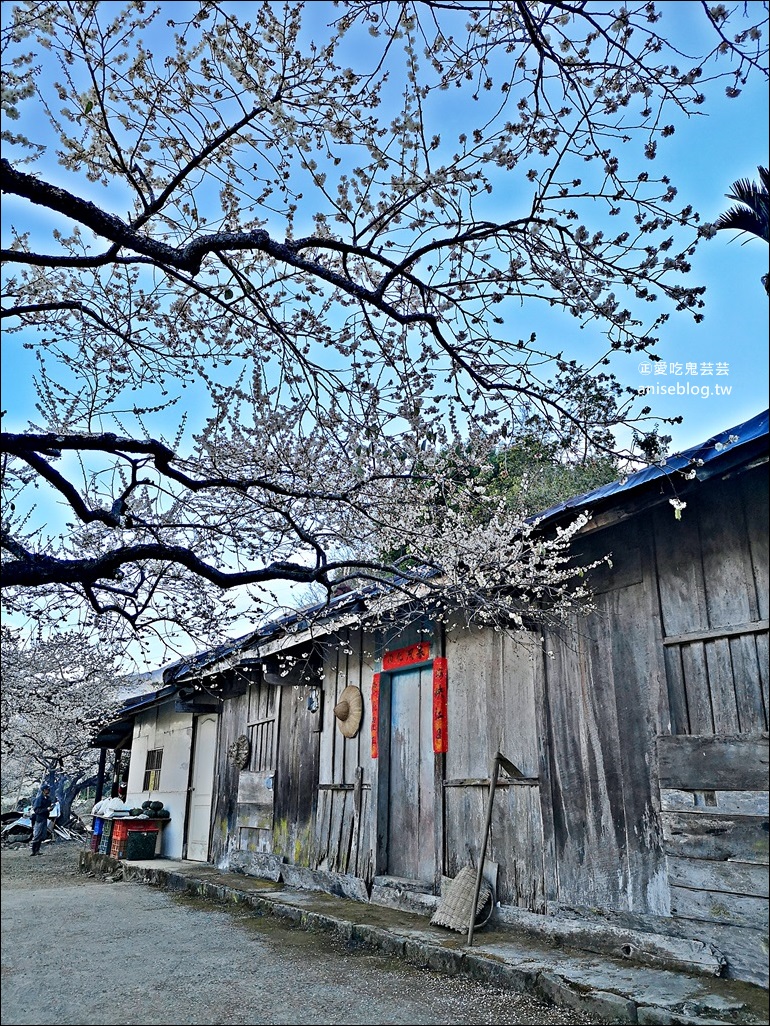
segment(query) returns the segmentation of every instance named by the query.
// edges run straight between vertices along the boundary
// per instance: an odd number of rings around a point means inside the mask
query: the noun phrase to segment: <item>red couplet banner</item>
[[[443,657],[436,657],[433,662],[433,749],[435,753],[445,753],[448,749],[447,713],[447,659]]]
[[[420,642],[413,645],[390,651],[384,652],[382,663],[383,671],[393,670],[416,663],[427,661],[430,657],[430,642]]]
[[[378,758],[378,739],[379,717],[380,674],[375,672],[372,679],[371,696],[371,756],[374,760]]]

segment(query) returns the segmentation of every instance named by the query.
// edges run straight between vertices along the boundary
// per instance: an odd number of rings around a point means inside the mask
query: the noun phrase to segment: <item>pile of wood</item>
[[[73,840],[84,844],[88,837],[89,832],[78,816],[71,816],[69,823],[66,825],[56,823],[53,829],[54,836],[66,840]]]
[[[10,812],[2,814],[2,844],[7,845],[28,843],[32,836],[32,824],[30,819],[17,812]],[[81,818],[73,814],[66,825],[57,821],[49,833],[49,839],[73,840],[84,844],[88,839],[91,833]]]

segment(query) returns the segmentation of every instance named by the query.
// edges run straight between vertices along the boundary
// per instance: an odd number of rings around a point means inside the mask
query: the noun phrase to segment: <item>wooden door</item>
[[[388,796],[388,875],[433,885],[436,875],[435,856],[435,761],[432,742],[432,676],[431,665],[391,673],[391,703]]]
[[[313,830],[319,777],[319,740],[317,704],[314,699],[316,689],[308,686],[284,686],[282,691],[277,761],[274,790],[273,853],[284,856],[290,864],[310,866],[315,847]]]
[[[207,861],[209,848],[214,769],[216,751],[217,717],[213,715],[200,715],[195,718],[191,781],[188,803],[188,822],[186,859],[203,862]]]

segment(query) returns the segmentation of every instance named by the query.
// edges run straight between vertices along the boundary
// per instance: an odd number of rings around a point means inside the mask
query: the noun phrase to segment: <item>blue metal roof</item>
[[[164,683],[169,684],[187,675],[193,670],[212,665],[238,652],[275,637],[289,627],[300,630],[310,626],[311,621],[318,623],[318,613],[332,617],[375,591],[375,587],[366,589],[348,592],[287,613],[270,621],[230,642],[224,643],[212,649],[197,653],[191,657],[183,659],[169,666],[163,673]]]
[[[556,519],[565,512],[589,509],[607,500],[642,488],[650,483],[688,469],[695,470],[695,480],[704,481],[720,469],[723,464],[741,462],[746,455],[747,448],[756,449],[756,444],[764,438],[767,447],[769,411],[765,410],[745,422],[717,433],[706,441],[682,452],[668,457],[663,465],[650,466],[631,474],[624,478],[554,505],[533,519],[545,524]]]

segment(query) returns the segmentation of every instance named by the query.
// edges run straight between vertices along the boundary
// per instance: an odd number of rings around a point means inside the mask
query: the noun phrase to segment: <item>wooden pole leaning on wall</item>
[[[500,766],[512,777],[520,778],[525,775],[498,751],[494,757],[491,767],[489,792],[483,838],[477,871],[477,875],[473,901],[471,907],[467,942],[470,947],[472,945],[477,912],[476,908],[480,892],[491,822],[495,791]],[[491,900],[495,900],[494,893]]]

